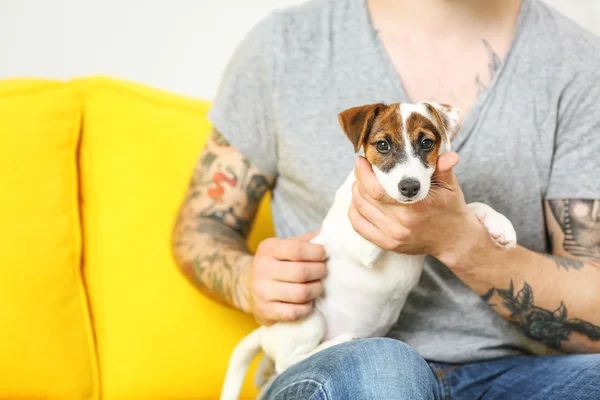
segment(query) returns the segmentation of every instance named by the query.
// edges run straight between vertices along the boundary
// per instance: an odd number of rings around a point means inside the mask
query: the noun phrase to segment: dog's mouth
[[[427,199],[427,195],[421,196],[423,195],[418,195],[417,197],[409,198],[408,198],[403,197],[395,199],[400,203],[403,204],[412,204],[420,202]]]

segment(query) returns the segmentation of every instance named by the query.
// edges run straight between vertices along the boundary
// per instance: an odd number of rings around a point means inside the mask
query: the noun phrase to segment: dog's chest
[[[386,253],[377,267],[373,269],[369,269],[348,260],[339,259],[333,260],[328,264],[328,275],[324,282],[325,295],[317,300],[316,306],[323,314],[327,322],[327,339],[331,339],[339,334],[351,333],[360,338],[384,335],[395,322],[408,294],[416,284],[422,270],[423,258],[419,256],[408,256],[391,253]]]

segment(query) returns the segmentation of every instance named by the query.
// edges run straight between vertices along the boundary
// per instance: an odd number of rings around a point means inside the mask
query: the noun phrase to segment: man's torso
[[[333,200],[335,191],[353,167],[355,156],[352,146],[339,127],[337,114],[346,108],[370,103],[408,101],[394,67],[372,27],[364,2],[360,0],[316,0],[276,14],[267,21],[274,25],[274,36],[268,38],[277,57],[274,67],[273,86],[274,117],[277,128],[277,181],[273,192],[272,211],[277,234],[283,238],[318,229]],[[559,107],[564,87],[593,58],[578,41],[579,29],[567,20],[536,0],[524,0],[513,43],[489,88],[479,96],[453,144],[461,159],[455,171],[468,202],[483,201],[513,221],[521,245],[538,252],[547,252],[542,202],[549,182],[556,133],[560,122]],[[520,334],[435,259],[428,258],[420,283],[410,296],[398,322],[389,334],[411,345],[426,359],[443,362],[463,362],[528,352],[545,353],[544,349]]]

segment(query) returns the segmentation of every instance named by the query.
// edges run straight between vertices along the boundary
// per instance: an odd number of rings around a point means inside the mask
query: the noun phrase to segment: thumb
[[[457,181],[455,176],[453,172],[453,168],[457,165],[459,161],[459,157],[457,153],[453,152],[446,152],[439,156],[437,162],[436,169],[434,173],[434,177],[437,182],[444,183],[452,187],[457,186]]]
[[[307,233],[303,235],[297,237],[298,240],[308,242],[313,239],[320,233],[320,228],[319,230],[312,232]]]

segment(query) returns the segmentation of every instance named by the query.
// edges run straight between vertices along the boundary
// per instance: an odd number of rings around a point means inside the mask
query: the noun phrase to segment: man
[[[313,299],[323,291],[320,280],[326,274],[323,248],[309,243],[331,204],[335,190],[357,161],[358,169],[349,216],[356,231],[389,251],[430,254],[419,286],[414,290],[389,338],[359,340],[330,348],[292,367],[275,380],[264,396],[269,399],[363,399],[500,398],[505,399],[600,398],[600,40],[538,0],[312,0],[304,5],[271,14],[248,34],[229,64],[209,117],[216,128],[199,160],[174,236],[176,258],[196,286],[204,293],[256,317],[262,323],[301,318],[311,311]],[[432,202],[407,206],[388,203],[366,159],[356,159],[338,124],[337,114],[345,108],[369,103],[426,100],[444,102],[460,108],[465,118],[451,152],[440,157],[436,176],[443,186]],[[507,216],[514,224],[520,245],[509,252],[494,247],[483,228],[464,205],[480,200]],[[259,203],[267,189],[273,192],[272,210],[278,237],[264,241],[253,257],[244,244]]]

